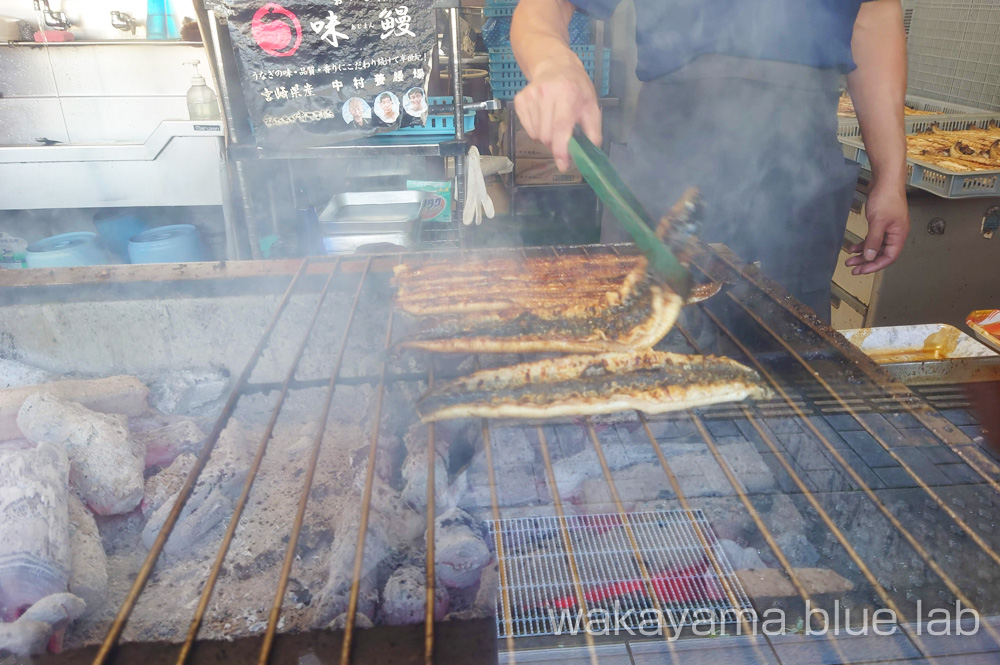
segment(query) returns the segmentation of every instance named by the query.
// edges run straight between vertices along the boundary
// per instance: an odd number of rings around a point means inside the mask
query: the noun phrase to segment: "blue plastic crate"
[[[425,126],[411,126],[384,133],[377,135],[388,137],[404,135],[413,135],[428,136],[433,135],[450,136],[455,135],[454,114],[439,114],[437,115],[427,115]],[[428,105],[451,105],[455,101],[453,96],[432,96],[427,99]],[[473,131],[475,127],[475,111],[465,111],[463,121],[464,131],[469,132]],[[472,97],[463,97],[466,103],[472,103]]]
[[[484,42],[489,49],[509,46],[510,21],[516,7],[516,2],[511,4],[484,8],[484,16],[486,20],[483,25],[482,31]],[[588,16],[580,12],[576,12],[571,19],[568,29],[571,45],[585,45],[591,43],[591,21]]]
[[[512,99],[517,92],[527,85],[527,81],[518,65],[510,48],[502,48],[490,49],[489,64],[491,86],[495,97],[499,99],[508,100]],[[573,50],[580,58],[588,74],[593,77],[595,66],[596,46],[587,46],[572,46]],[[602,84],[600,88],[599,95],[603,97],[609,95],[611,51],[605,47],[602,54],[603,68]]]

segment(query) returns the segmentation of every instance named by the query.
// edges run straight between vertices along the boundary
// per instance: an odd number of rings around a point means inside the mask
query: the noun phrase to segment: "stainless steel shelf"
[[[449,157],[465,154],[467,142],[454,139],[421,141],[409,138],[405,139],[368,139],[361,141],[330,146],[300,149],[290,151],[270,150],[253,146],[230,146],[230,156],[237,160],[262,159],[313,159],[355,157],[400,156]]]
[[[120,40],[94,40],[90,41],[84,40],[64,42],[7,41],[0,42],[0,46],[23,47],[64,47],[126,45],[171,45],[180,46],[203,47],[203,42],[169,40],[126,39]]]

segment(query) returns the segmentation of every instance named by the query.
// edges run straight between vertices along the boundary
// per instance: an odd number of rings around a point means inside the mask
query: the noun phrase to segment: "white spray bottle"
[[[220,113],[217,96],[213,90],[207,86],[205,78],[200,75],[198,68],[200,60],[194,60],[183,63],[194,67],[194,75],[191,88],[187,91],[187,104],[191,120],[214,120],[220,118]]]

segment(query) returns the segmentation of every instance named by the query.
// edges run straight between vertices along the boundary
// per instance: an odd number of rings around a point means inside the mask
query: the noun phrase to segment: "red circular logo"
[[[275,3],[267,3],[256,12],[253,18],[251,28],[253,38],[266,53],[273,56],[284,57],[293,55],[301,45],[302,37],[302,30],[301,25],[296,15],[282,6]]]

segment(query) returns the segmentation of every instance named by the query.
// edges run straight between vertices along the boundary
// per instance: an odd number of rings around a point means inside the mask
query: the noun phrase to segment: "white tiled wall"
[[[206,53],[200,46],[143,42],[138,44],[86,45],[48,47],[0,46],[0,145],[32,145],[39,136],[70,143],[143,142],[163,120],[187,119],[186,93],[191,84],[191,69],[182,63],[200,59],[202,74],[210,80]]]

